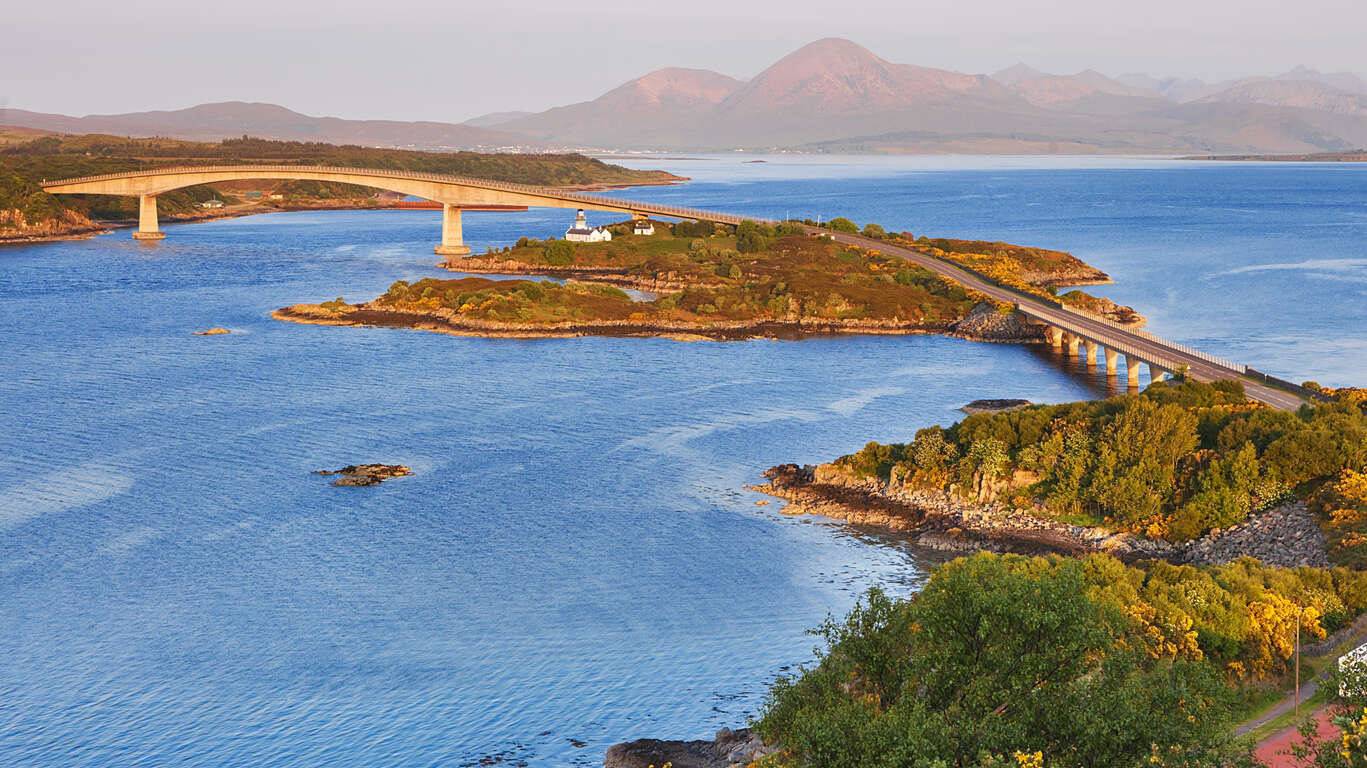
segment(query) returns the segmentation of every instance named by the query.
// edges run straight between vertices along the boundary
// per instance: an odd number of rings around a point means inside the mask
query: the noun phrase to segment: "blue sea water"
[[[123,232],[86,241],[0,248],[0,764],[20,766],[277,766],[596,765],[610,743],[643,736],[700,737],[755,712],[771,677],[809,659],[817,640],[803,631],[844,610],[870,585],[906,594],[924,577],[928,556],[896,539],[823,520],[784,517],[742,487],[775,462],[814,462],[956,418],[956,407],[976,397],[1013,396],[1055,402],[1106,393],[1107,384],[1037,349],[927,337],[820,338],[798,342],[684,343],[652,339],[484,340],[396,330],[304,326],[271,321],[269,310],[302,301],[371,298],[396,280],[434,275],[438,213],[353,211],[276,214],[168,228],[165,242],[135,243]],[[1363,290],[1367,274],[1367,168],[1185,164],[1146,159],[882,158],[632,159],[696,178],[688,185],[616,193],[768,216],[848,216],[926,234],[1001,239],[1070,250],[1116,277],[1102,291],[1149,314],[1154,331],[1284,376],[1342,384],[1365,382]],[[465,235],[476,250],[564,230],[567,212],[538,210],[517,214],[466,214]],[[370,461],[411,464],[416,475],[370,488],[335,488],[311,471]],[[216,325],[235,331],[224,337],[190,335]]]

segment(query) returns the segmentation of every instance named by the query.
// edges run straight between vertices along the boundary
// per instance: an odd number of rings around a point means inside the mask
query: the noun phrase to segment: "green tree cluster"
[[[1154,386],[1141,393],[1097,401],[1033,407],[1005,413],[973,415],[945,429],[935,427],[918,431],[912,444],[871,445],[837,463],[855,474],[924,487],[946,488],[970,497],[992,447],[992,474],[1020,473],[1023,484],[1010,499],[1024,506],[1040,502],[1050,511],[1156,537],[1184,540],[1243,521],[1249,513],[1307,493],[1345,470],[1361,471],[1367,461],[1367,415],[1352,402],[1325,403],[1290,414],[1248,403],[1238,382],[1199,383],[1185,380],[1176,386]],[[1004,451],[1006,460],[998,465],[996,450]]]
[[[950,562],[935,572],[918,596],[896,601],[875,590],[842,621],[828,620],[819,630],[827,645],[814,666],[775,682],[756,727],[764,737],[786,747],[774,764],[814,768],[875,767],[883,768],[997,765],[992,756],[1034,756],[1034,766],[1228,765],[1238,754],[1228,743],[1227,731],[1246,664],[1266,663],[1268,673],[1284,671],[1284,647],[1267,643],[1266,634],[1290,629],[1281,620],[1311,614],[1303,630],[1322,637],[1324,629],[1313,609],[1315,599],[1336,607],[1340,624],[1365,608],[1363,575],[1345,571],[1278,570],[1248,560],[1215,570],[1152,564],[1146,571],[1100,554],[1082,559],[979,555]],[[1267,609],[1268,604],[1293,606],[1290,614]],[[1296,601],[1313,607],[1300,613]]]

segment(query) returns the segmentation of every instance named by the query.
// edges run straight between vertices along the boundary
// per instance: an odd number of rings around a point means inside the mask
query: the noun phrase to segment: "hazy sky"
[[[0,106],[77,115],[176,108],[224,100],[267,101],[310,114],[358,118],[459,121],[491,111],[550,107],[590,99],[633,77],[666,65],[705,68],[749,78],[789,51],[823,36],[848,37],[890,61],[989,73],[1021,60],[1050,72],[1070,73],[1090,67],[1111,75],[1133,71],[1216,80],[1252,74],[1274,74],[1302,63],[1321,70],[1367,73],[1367,0],[845,0],[693,0],[683,3],[613,0],[481,0],[291,0],[222,2],[73,0],[54,2],[5,1],[0,47]]]

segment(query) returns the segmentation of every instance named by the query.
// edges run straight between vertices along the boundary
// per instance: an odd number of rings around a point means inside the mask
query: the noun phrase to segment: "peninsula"
[[[606,227],[613,239],[603,242],[521,239],[514,246],[446,263],[453,272],[553,277],[557,280],[494,280],[476,277],[395,282],[386,294],[366,302],[333,301],[290,306],[272,313],[277,319],[314,324],[402,327],[460,335],[542,337],[591,335],[660,336],[684,339],[794,338],[833,333],[903,334],[946,333],[986,341],[1040,341],[1044,330],[1011,310],[917,265],[864,248],[805,233],[804,224],[794,221],[773,226],[746,221],[734,226],[692,221],[651,225],[652,234],[638,234],[629,220]],[[915,243],[960,264],[970,265],[1024,291],[1052,297],[1061,285],[1110,281],[1106,275],[1066,253],[989,242],[917,239],[910,232],[890,236],[878,225],[868,225],[864,234]],[[1061,298],[1136,327],[1144,321],[1131,309],[1074,290]],[[836,220],[832,225],[854,227],[853,223]]]
[[[910,443],[868,443],[862,450],[815,467],[780,466],[770,470],[757,490],[791,501],[788,513],[814,513],[909,533],[928,546],[944,549],[1066,553],[1107,552],[1126,560],[1161,559],[1179,563],[1223,563],[1248,555],[1282,566],[1367,566],[1367,479],[1360,467],[1367,452],[1367,389],[1328,390],[1334,399],[1293,414],[1248,401],[1239,382],[1157,382],[1141,393],[1107,399],[973,414],[947,428],[935,426],[918,429]]]

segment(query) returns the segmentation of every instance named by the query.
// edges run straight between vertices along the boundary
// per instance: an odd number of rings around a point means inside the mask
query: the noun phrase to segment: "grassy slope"
[[[622,292],[557,287],[549,283],[423,280],[411,286],[398,284],[372,305],[410,312],[449,310],[462,319],[499,322],[542,323],[566,321],[634,321],[696,324],[781,322],[888,323],[904,328],[941,327],[963,316],[976,303],[961,287],[898,260],[797,234],[775,239],[760,253],[742,254],[736,250],[736,236],[725,230],[708,237],[674,236],[664,230],[653,236],[623,235],[607,243],[571,244],[556,240],[553,244],[524,240],[510,250],[472,260],[478,267],[496,269],[510,261],[536,271],[596,270],[635,284],[668,291],[651,302],[633,302]]]

